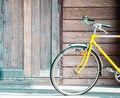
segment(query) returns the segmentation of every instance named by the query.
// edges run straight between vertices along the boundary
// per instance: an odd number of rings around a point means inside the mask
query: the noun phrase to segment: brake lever
[[[102,29],[102,24],[98,24],[98,29],[106,33],[107,35],[108,33],[106,30]]]

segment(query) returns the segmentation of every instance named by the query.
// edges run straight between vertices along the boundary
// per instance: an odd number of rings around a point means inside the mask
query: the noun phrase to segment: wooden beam
[[[31,77],[31,0],[23,0],[24,6],[24,72],[26,77]]]
[[[10,23],[11,27],[11,42],[10,40],[11,44],[11,52],[10,50],[11,58],[11,65],[8,67],[13,68],[17,68],[22,69],[23,63],[22,64],[23,60],[23,48],[22,50],[23,44],[23,23],[22,19],[23,21],[23,15],[22,17],[23,13],[22,11],[23,7],[22,2],[21,0],[11,0],[11,17],[12,15],[11,20],[11,25]]]
[[[9,0],[5,1],[7,0],[4,0],[4,12],[5,10],[4,15],[4,33],[3,37],[4,41],[4,64],[3,64],[5,68],[9,68],[7,67],[11,66],[11,53],[10,55],[11,49],[11,31],[12,25],[9,24],[11,24],[11,20],[12,16],[11,11],[12,10],[11,7],[11,0],[7,1]]]
[[[49,69],[51,64],[50,65],[51,59],[51,0],[41,0],[41,18],[40,16],[41,20],[41,28],[40,37],[41,35],[40,40],[41,47],[40,51],[41,49],[40,53],[41,57],[41,62],[40,60],[41,64],[40,66],[41,70],[48,70]]]
[[[58,5],[58,0],[52,0],[52,61],[53,61],[55,57],[56,57],[60,50],[60,37],[59,34],[60,36],[59,32],[60,34],[59,30],[60,32],[59,27],[59,21],[60,15]]]
[[[32,70],[31,68],[32,72],[32,77],[35,77],[40,75],[40,57],[41,59],[40,54],[40,45],[41,47],[40,42],[40,16],[41,18],[40,14],[41,16],[40,11],[40,2],[41,4],[40,0],[33,0],[31,1],[32,5],[31,4],[32,8],[32,11],[31,9],[32,13],[32,20],[31,18],[32,22],[32,38],[31,36],[32,40],[31,38],[32,44],[32,51],[31,49],[32,53],[32,56],[31,54],[32,60],[31,59],[32,63],[31,61],[32,66]]]

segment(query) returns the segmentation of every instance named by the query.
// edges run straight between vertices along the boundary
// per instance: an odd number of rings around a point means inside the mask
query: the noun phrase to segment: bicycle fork
[[[80,74],[84,69],[86,66],[89,59],[92,48],[92,43],[89,47],[89,49],[84,53],[81,61],[77,66],[77,67],[74,68],[74,70],[76,74]],[[81,68],[80,69],[80,67],[81,67]]]

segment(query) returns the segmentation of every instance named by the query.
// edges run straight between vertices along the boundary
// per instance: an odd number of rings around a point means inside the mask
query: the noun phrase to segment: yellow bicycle
[[[70,47],[67,48],[60,52],[53,62],[51,68],[50,72],[50,76],[52,84],[58,92],[59,92],[64,95],[78,95],[83,94],[89,91],[96,83],[98,79],[102,74],[103,65],[102,60],[97,52],[93,48],[95,46],[106,59],[114,68],[114,70],[110,68],[108,68],[108,71],[111,72],[115,73],[115,77],[118,82],[120,82],[120,69],[114,62],[105,52],[96,42],[95,39],[98,38],[120,38],[120,35],[97,35],[96,32],[98,30],[102,31],[106,33],[108,32],[102,28],[104,27],[106,28],[110,28],[111,26],[107,24],[98,23],[94,22],[88,22],[91,21],[95,21],[95,19],[91,18],[86,17],[88,16],[83,16],[82,21],[84,23],[93,28],[93,31],[91,35],[90,42],[85,44],[70,44]]]

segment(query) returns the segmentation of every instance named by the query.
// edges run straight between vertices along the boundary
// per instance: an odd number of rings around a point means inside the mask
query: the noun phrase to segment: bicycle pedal
[[[107,67],[107,71],[111,73],[114,73],[115,75],[116,71],[110,67]]]

